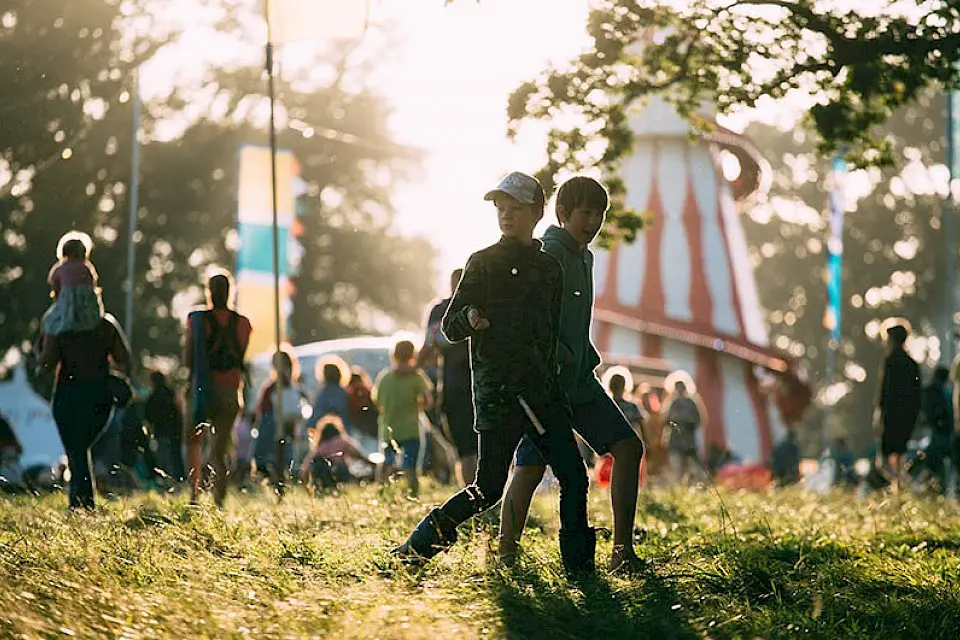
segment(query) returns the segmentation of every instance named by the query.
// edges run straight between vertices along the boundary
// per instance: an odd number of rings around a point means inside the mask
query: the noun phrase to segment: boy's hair
[[[319,441],[324,442],[331,440],[342,435],[341,427],[335,422],[329,421],[324,423],[321,429]]]
[[[609,195],[606,189],[598,180],[585,176],[575,176],[562,184],[558,190],[556,200],[557,214],[559,220],[561,208],[567,216],[576,208],[583,207],[604,212],[609,208]]]
[[[412,342],[407,340],[403,340],[398,342],[395,346],[393,353],[394,360],[399,364],[406,363],[413,359],[415,352],[415,348]]]
[[[59,239],[57,247],[57,259],[83,259],[88,258],[93,246],[92,240],[89,235],[81,231],[73,230],[66,233]]]

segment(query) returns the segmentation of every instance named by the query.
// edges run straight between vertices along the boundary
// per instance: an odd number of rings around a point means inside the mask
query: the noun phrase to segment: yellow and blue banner
[[[846,163],[839,152],[834,158],[832,165],[832,184],[829,194],[829,236],[827,240],[827,300],[823,325],[830,333],[830,340],[835,345],[839,344],[841,335],[842,277],[844,210],[843,177],[846,172]]]
[[[275,321],[275,290],[273,264],[273,222],[270,147],[244,144],[239,151],[238,230],[240,244],[237,254],[235,273],[237,288],[236,309],[250,319],[254,329],[248,350],[251,356],[274,348],[277,340]],[[292,232],[300,227],[295,222],[297,198],[306,190],[300,175],[300,165],[290,150],[277,150],[278,238],[279,242],[281,341],[288,337],[287,325],[292,311],[290,278],[295,274],[303,250]]]

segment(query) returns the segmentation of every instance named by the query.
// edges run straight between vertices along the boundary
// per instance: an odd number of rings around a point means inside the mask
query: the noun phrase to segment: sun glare
[[[489,203],[482,202],[482,194],[513,168],[534,173],[545,162],[542,127],[527,127],[513,144],[506,139],[506,102],[511,91],[552,63],[559,64],[580,52],[587,43],[585,28],[588,5],[587,0],[547,0],[459,2],[447,7],[435,0],[410,0],[400,9],[396,3],[379,2],[374,8],[397,20],[401,47],[377,72],[375,86],[388,96],[395,108],[392,126],[400,141],[423,148],[427,153],[422,182],[404,187],[398,195],[399,226],[405,232],[426,234],[440,250],[438,282],[446,283],[448,272],[462,265],[470,253],[499,237]]]
[[[544,125],[527,125],[514,143],[506,139],[506,103],[510,91],[551,64],[560,64],[580,52],[588,42],[585,29],[589,0],[485,0],[481,3],[463,1],[447,6],[440,0],[406,0],[402,3],[370,0],[371,40],[391,44],[365,84],[386,97],[392,106],[391,132],[398,141],[423,151],[424,161],[416,182],[400,186],[393,195],[400,232],[426,235],[440,251],[437,282],[442,292],[449,270],[461,266],[471,252],[497,239],[498,233],[482,194],[512,169],[534,172],[544,163]],[[210,27],[216,15],[193,15],[194,0],[175,0],[164,6],[163,18],[154,30],[176,25],[187,26],[182,43],[163,51],[140,70],[140,93],[159,110],[175,86],[198,86],[211,68],[256,65],[262,60],[263,25],[245,24],[240,34],[218,33]],[[158,140],[177,137],[201,111],[200,107],[160,122],[152,135]],[[296,44],[279,53],[285,69],[303,60],[304,45]],[[191,97],[199,104],[211,103],[212,98],[197,89]],[[252,105],[256,116],[266,116],[266,105]],[[328,70],[316,69],[318,82]]]

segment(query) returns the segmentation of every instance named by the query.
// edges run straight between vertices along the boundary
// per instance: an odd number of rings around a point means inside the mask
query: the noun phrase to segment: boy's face
[[[562,206],[558,206],[558,217],[561,221],[562,225],[578,243],[585,247],[595,239],[604,224],[605,212],[598,209],[582,206],[578,206],[567,212]]]
[[[533,236],[533,231],[537,223],[542,216],[542,210],[534,205],[526,205],[505,194],[499,194],[493,199],[498,215],[498,221],[501,232],[504,236],[524,241],[530,241]]]

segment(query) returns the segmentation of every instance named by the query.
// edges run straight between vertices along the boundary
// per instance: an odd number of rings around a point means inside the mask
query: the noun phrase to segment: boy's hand
[[[476,331],[482,331],[490,327],[490,321],[483,317],[479,310],[474,307],[470,307],[468,310],[467,317],[469,323],[472,329]]]

